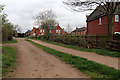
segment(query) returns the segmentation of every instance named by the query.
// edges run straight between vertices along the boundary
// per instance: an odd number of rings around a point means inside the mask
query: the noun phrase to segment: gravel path
[[[18,51],[17,59],[18,63],[17,69],[11,74],[13,75],[12,78],[89,78],[88,76],[76,69],[71,67],[70,65],[66,64],[65,63],[54,56],[48,53],[47,53],[31,43],[28,42],[21,38],[17,39],[18,41],[18,43],[16,45],[18,49],[19,53]]]
[[[95,61],[95,62],[107,65],[111,67],[113,67],[117,69],[120,69],[118,66],[118,61],[119,61],[119,65],[120,65],[120,61],[119,60],[120,60],[120,58],[114,58],[112,57],[99,55],[95,53],[91,52],[86,52],[80,51],[73,49],[67,48],[60,46],[52,44],[46,43],[42,41],[38,40],[32,40],[32,41],[44,46],[54,49],[58,51],[59,51],[70,54],[78,56],[85,58],[89,59],[87,60]]]

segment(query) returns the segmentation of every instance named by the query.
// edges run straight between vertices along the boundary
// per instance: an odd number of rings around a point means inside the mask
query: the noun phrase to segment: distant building
[[[30,36],[35,36],[36,32],[35,34],[35,30],[38,28],[33,27],[33,28],[30,32]]]
[[[30,30],[29,30],[25,32],[26,37],[27,36],[30,36]]]
[[[75,30],[71,32],[71,35],[85,35],[86,33],[86,29],[87,31],[86,27],[79,28],[75,27],[77,28]]]
[[[108,29],[107,16],[101,11],[104,11],[104,9],[100,6],[98,7],[88,16],[87,17],[87,34],[90,35],[107,35],[108,33]],[[120,33],[120,5],[116,10],[114,14],[114,20],[113,18],[114,23],[113,28],[113,34],[115,34]]]
[[[50,33],[53,35],[65,35],[67,33],[63,30],[65,29],[62,29],[59,25],[59,23],[56,27],[52,28],[50,28]],[[40,35],[45,35],[46,34],[46,30],[43,28],[37,28],[33,27],[33,29],[31,31],[31,36]]]

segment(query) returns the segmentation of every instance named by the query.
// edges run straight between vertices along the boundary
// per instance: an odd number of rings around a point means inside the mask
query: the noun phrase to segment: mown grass
[[[120,71],[114,68],[101,64],[91,61],[87,60],[87,59],[76,56],[69,54],[58,51],[55,50],[41,45],[34,42],[30,40],[27,39],[25,40],[34,44],[42,49],[47,52],[53,55],[54,55],[59,58],[63,61],[67,63],[68,64],[70,64],[74,67],[90,76],[90,77],[96,79],[97,77],[97,80],[105,80],[103,79],[107,78],[107,80],[119,80],[120,76],[119,73],[120,75]]]
[[[5,42],[2,42],[2,44],[6,44],[17,43],[17,40],[15,39],[11,40]]]
[[[2,74],[3,76],[7,74],[9,72],[9,68],[14,67],[15,66],[16,58],[16,54],[17,52],[15,48],[7,46],[3,46],[2,49]]]
[[[100,55],[108,56],[115,57],[119,57],[120,59],[120,52],[110,51],[103,49],[91,49],[79,47],[80,46],[67,45],[60,43],[52,42],[42,39],[38,39],[32,38],[30,39],[40,40],[44,42],[57,45],[62,46],[67,48],[71,48],[76,50],[88,52],[94,52]]]

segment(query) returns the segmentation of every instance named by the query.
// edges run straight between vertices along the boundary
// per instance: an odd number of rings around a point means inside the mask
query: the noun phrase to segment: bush
[[[13,32],[12,28],[13,30],[13,25],[9,24],[11,23],[7,23],[3,25],[2,30],[2,41],[6,41],[14,39],[13,38]]]
[[[50,35],[49,38],[45,35],[41,36],[39,36],[39,39],[43,39],[48,40],[53,42],[62,43],[68,45],[79,46],[84,47],[88,46],[85,44],[85,40],[79,37],[75,37],[67,36],[63,37],[65,36],[58,36]]]
[[[83,48],[84,44],[83,42],[84,40],[80,38],[77,38],[65,37],[60,38],[62,37],[54,37],[53,40],[54,42],[61,43],[68,45],[78,46],[82,46]]]

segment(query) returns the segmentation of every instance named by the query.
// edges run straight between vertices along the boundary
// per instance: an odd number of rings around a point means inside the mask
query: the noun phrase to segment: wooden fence
[[[60,36],[53,36],[56,37],[62,37],[60,38],[64,37],[68,37],[75,38],[85,39],[87,43],[88,42],[90,44],[90,48],[104,48],[105,45],[107,40],[107,36],[102,36],[104,35],[100,36],[102,35],[90,35],[78,36],[68,35],[64,36],[62,35]]]
[[[107,49],[116,51],[120,51],[120,35],[115,35],[113,36],[113,40],[112,41],[108,41],[108,37],[105,35],[83,35],[79,36],[69,35],[58,35],[60,36],[56,35],[57,36],[51,36],[54,38],[62,39],[62,38],[66,39],[65,38],[80,39],[82,39],[80,40],[84,42],[82,43],[89,46],[89,48],[96,48],[94,49],[98,48],[103,49]]]
[[[113,40],[112,41],[108,41],[108,37],[105,35],[86,35],[80,36],[66,35],[67,36],[62,35],[60,36],[54,36],[57,37],[62,37],[60,38],[64,37],[68,37],[77,38],[84,39],[90,44],[90,48],[106,48],[112,50],[119,51],[120,47],[120,43],[119,45],[120,39],[120,35],[115,35],[113,36]],[[112,45],[112,46],[111,47],[111,45]],[[119,48],[119,49],[118,50],[118,48]]]
[[[114,51],[119,51],[120,53],[120,41],[116,40],[110,40],[112,41],[107,41],[107,44],[105,46],[106,49]]]

